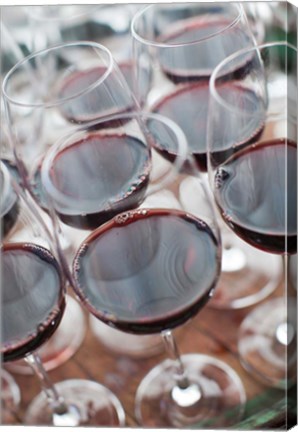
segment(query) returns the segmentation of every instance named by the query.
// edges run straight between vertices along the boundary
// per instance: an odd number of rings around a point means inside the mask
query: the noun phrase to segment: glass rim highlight
[[[217,90],[216,81],[221,78],[220,71],[231,62],[236,59],[240,56],[248,54],[253,52],[257,53],[260,57],[261,50],[269,48],[273,48],[278,46],[291,49],[297,53],[297,48],[293,45],[286,41],[274,41],[239,50],[230,55],[223,60],[216,66],[211,75],[209,83],[210,97],[214,99],[219,105],[240,117],[250,118],[256,115],[256,110],[252,113],[245,111],[240,111],[238,106],[237,108],[224,100],[219,94]],[[279,120],[285,118],[279,114],[264,113],[264,110],[258,111],[257,112],[262,112],[264,115],[264,119],[269,118],[273,120]]]
[[[2,90],[4,98],[8,103],[21,107],[40,108],[50,108],[62,105],[65,103],[83,95],[87,92],[91,91],[104,82],[111,72],[115,63],[112,54],[108,48],[98,43],[89,41],[80,41],[76,42],[73,42],[58,44],[45,49],[39,50],[27,56],[15,64],[9,71],[4,78],[2,86]],[[84,47],[97,49],[103,52],[107,55],[108,65],[103,75],[99,77],[100,78],[82,90],[70,96],[51,102],[26,103],[19,101],[13,97],[10,96],[8,87],[9,85],[9,80],[12,79],[14,74],[23,67],[29,67],[28,73],[30,73],[30,68],[29,61],[42,55],[46,55],[51,52],[74,47]]]
[[[231,4],[235,5],[238,10],[238,15],[231,22],[231,23],[220,30],[202,38],[201,39],[189,42],[173,43],[172,44],[148,39],[140,35],[136,29],[137,20],[141,18],[147,11],[157,6],[163,6],[168,4],[162,4],[156,3],[145,7],[136,13],[133,18],[131,24],[131,33],[133,38],[139,42],[149,46],[153,46],[159,48],[177,48],[187,46],[196,45],[200,44],[221,34],[234,27],[243,18],[244,14],[244,10],[242,5],[239,2]],[[218,3],[207,2],[211,7],[216,5]],[[219,3],[223,6],[227,5],[224,3]],[[189,3],[196,6],[196,2],[195,4]]]

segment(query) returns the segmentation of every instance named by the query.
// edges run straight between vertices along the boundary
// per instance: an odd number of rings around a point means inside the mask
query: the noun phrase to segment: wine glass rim
[[[104,82],[111,72],[114,64],[113,56],[108,48],[98,43],[90,41],[76,41],[74,42],[62,43],[43,49],[36,51],[25,57],[16,63],[9,71],[4,78],[2,86],[2,93],[7,102],[19,107],[42,108],[50,108],[61,105],[83,95],[87,91],[91,91],[103,82]],[[48,54],[50,52],[65,48],[75,47],[76,46],[89,47],[101,50],[107,55],[108,61],[109,63],[104,73],[94,82],[82,90],[73,95],[50,102],[26,103],[19,101],[13,97],[10,96],[7,88],[9,84],[9,81],[15,72],[22,67],[32,59],[44,54]]]
[[[149,5],[140,10],[133,16],[131,24],[131,31],[133,38],[145,45],[158,47],[161,48],[177,48],[185,46],[190,46],[197,45],[215,37],[225,32],[236,25],[242,19],[244,15],[244,11],[243,6],[237,2],[232,4],[235,5],[238,10],[237,16],[227,25],[222,29],[214,32],[206,36],[194,41],[188,42],[172,43],[168,43],[151,40],[141,36],[136,29],[136,23],[139,18],[148,10],[159,5],[158,3]],[[216,3],[209,3],[211,8]],[[225,7],[225,4],[220,3]]]
[[[107,116],[105,116],[76,128],[75,131],[67,132],[56,141],[46,154],[41,165],[41,178],[43,186],[50,197],[51,201],[53,199],[61,200],[66,206],[75,207],[78,205],[78,199],[66,195],[57,188],[52,181],[50,175],[52,163],[57,153],[64,144],[66,147],[74,142],[74,138],[82,133],[96,133],[100,134],[102,130],[94,131],[91,128],[96,125],[119,119],[132,119],[141,120],[140,126],[144,120],[151,118],[159,121],[166,125],[174,134],[179,147],[179,154],[177,157],[177,162],[172,164],[174,168],[170,170],[173,175],[181,169],[188,155],[188,146],[186,138],[181,128],[172,120],[160,114],[156,113],[137,111],[129,111],[131,112],[118,113]],[[86,212],[90,211],[93,212],[98,210],[98,200],[80,198],[79,202]],[[114,127],[108,131],[115,132]],[[150,193],[154,193],[155,189],[153,187]],[[167,175],[165,182],[165,184],[168,177]]]
[[[238,107],[234,107],[236,106],[230,104],[223,99],[218,92],[216,86],[216,80],[221,77],[220,73],[221,69],[225,66],[230,62],[234,60],[239,56],[251,53],[252,52],[259,52],[263,49],[270,48],[278,46],[283,46],[292,49],[297,52],[297,48],[292,44],[287,41],[274,41],[262,44],[244,48],[235,52],[227,57],[218,64],[214,69],[211,75],[209,83],[210,96],[216,100],[218,104],[231,111],[232,113],[237,111],[237,115],[241,115],[247,117],[251,117],[255,115],[255,111],[254,113],[244,112],[246,111],[240,112]]]

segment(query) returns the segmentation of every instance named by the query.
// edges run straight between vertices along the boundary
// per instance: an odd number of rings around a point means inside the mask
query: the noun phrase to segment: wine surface
[[[29,243],[16,243],[3,246],[2,253],[2,333],[1,350],[4,361],[9,361],[19,359],[35,350],[45,342],[53,334],[60,322],[64,309],[64,300],[62,278],[57,262],[51,253],[45,248]]]
[[[152,108],[153,112],[166,116],[176,122],[182,129],[187,139],[190,150],[195,159],[198,169],[203,172],[207,172],[207,127],[209,103],[209,86],[208,82],[197,82],[183,86],[160,101]],[[221,136],[225,133],[225,138],[224,142],[228,142],[232,139],[237,139],[238,147],[247,143],[261,133],[263,128],[262,117],[254,119],[247,129],[247,134],[240,135],[244,131],[239,122],[239,118],[232,117],[229,111],[225,110],[221,112],[220,123],[214,132],[212,138],[215,143],[222,140]],[[259,100],[253,92],[244,88],[236,82],[221,84],[219,91],[222,97],[229,101],[232,106],[238,105],[241,100],[241,109],[254,113],[258,106]],[[164,157],[173,162],[178,153],[173,148],[161,147],[160,143],[167,142],[159,139],[155,144],[157,149],[161,152]],[[228,150],[219,148],[212,155],[218,163],[226,158]],[[158,127],[155,121],[152,125],[154,129],[152,132],[162,137],[162,131],[159,132]],[[148,123],[150,130],[150,120]],[[236,135],[239,130],[239,136]]]
[[[196,314],[208,300],[215,285],[219,272],[219,254],[218,245],[213,233],[205,222],[181,211],[154,209],[141,209],[119,215],[96,231],[81,245],[73,264],[73,268],[76,290],[90,312],[106,323],[121,330],[140,334],[153,333],[180,325]]]
[[[239,50],[252,44],[250,41],[250,35],[246,33],[239,20],[239,25],[232,26],[231,20],[226,20],[219,16],[207,17],[197,17],[182,21],[181,25],[169,26],[166,33],[159,36],[158,41],[172,45],[176,47],[167,49],[161,48],[159,51],[159,61],[163,71],[170,80],[176,83],[187,82],[194,80],[203,80],[208,81],[214,68],[229,55]],[[251,57],[248,56],[243,58],[241,63],[234,66],[232,71],[234,78],[247,73]]]
[[[73,99],[63,104],[62,109],[62,113],[67,120],[77,123],[83,123],[97,119],[99,119],[104,116],[128,112],[134,108],[134,101],[130,93],[129,86],[126,90],[123,86],[123,81],[120,81],[112,71],[106,78],[107,68],[101,67],[95,67],[82,71],[77,71],[72,73],[66,78],[63,81],[58,92],[59,98],[64,99],[73,97]],[[132,85],[132,75],[133,71],[131,63],[127,62],[122,65],[121,70],[128,85]],[[115,125],[113,121],[101,122],[97,127],[111,127]],[[102,82],[99,81],[103,78]],[[84,94],[80,95],[83,91]]]
[[[97,227],[122,211],[136,207],[142,202],[149,179],[151,163],[150,152],[146,144],[134,137],[127,135],[119,135],[115,134],[105,135],[98,132],[88,133],[85,138],[74,143],[57,153],[51,167],[51,181],[63,196],[71,198],[72,202],[63,209],[63,201],[57,210],[59,216],[64,223],[77,228],[90,230]],[[91,204],[92,210],[83,208],[79,200],[84,200]]]
[[[252,245],[267,252],[282,254],[286,252],[294,254],[297,250],[297,152],[296,143],[282,139],[265,141],[249,147],[238,152],[216,171],[214,183],[215,198],[224,220],[239,236]]]

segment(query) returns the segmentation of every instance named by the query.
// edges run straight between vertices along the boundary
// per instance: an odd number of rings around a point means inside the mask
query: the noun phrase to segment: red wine
[[[264,251],[281,254],[286,252],[294,254],[297,250],[297,159],[296,143],[282,139],[278,139],[270,141],[265,141],[242,150],[229,159],[226,164],[217,169],[214,180],[215,197],[223,218],[226,222],[239,236],[252,245]]]
[[[94,229],[121,212],[130,209],[138,207],[143,200],[149,180],[149,176],[151,165],[150,151],[144,143],[135,137],[117,134],[105,135],[98,132],[88,133],[85,138],[74,143],[59,152],[52,163],[50,174],[52,183],[64,196],[72,198],[73,204],[65,206],[61,202],[57,211],[61,220],[66,224],[76,228],[89,230]],[[88,200],[92,205],[92,213],[81,204],[81,200]]]
[[[19,359],[34,351],[50,338],[55,331],[61,320],[65,306],[64,299],[64,290],[63,279],[57,262],[52,254],[46,249],[40,246],[28,243],[16,243],[4,245],[1,252],[2,266],[2,312],[1,319],[2,328],[1,351],[4,361],[10,361]]]
[[[64,99],[74,96],[73,100],[64,103],[62,107],[62,112],[64,116],[68,121],[76,123],[84,123],[101,118],[105,116],[121,113],[129,112],[135,108],[134,100],[128,90],[126,91],[116,76],[112,73],[108,75],[104,82],[97,85],[95,84],[106,74],[107,68],[101,67],[97,67],[88,69],[84,71],[77,71],[70,74],[62,83],[59,92],[59,98]],[[122,71],[125,78],[131,83],[132,79],[132,64],[128,63],[122,65]],[[115,121],[108,120],[106,122],[102,122],[96,127],[115,127]],[[86,89],[86,94],[77,98],[78,94]],[[91,86],[96,86],[92,91],[87,90]],[[123,118],[123,122],[128,120]],[[115,120],[118,124],[120,120]]]
[[[231,54],[243,48],[251,45],[250,36],[238,26],[232,27],[230,21],[226,20],[218,16],[216,17],[201,17],[181,21],[180,25],[177,24],[171,28],[167,26],[167,32],[158,38],[158,41],[175,46],[167,49],[161,48],[159,51],[159,60],[163,71],[169,79],[175,83],[187,82],[201,80],[208,81],[214,68],[223,60]],[[251,55],[243,58],[242,63],[234,66],[232,71],[226,71],[225,75],[229,76],[231,72],[234,79],[242,77],[249,71],[250,67]]]
[[[90,312],[106,323],[121,330],[138,334],[150,334],[181,325],[197,313],[209,299],[219,274],[219,261],[218,244],[209,226],[202,220],[178,210],[156,209],[140,209],[125,213],[122,213],[92,233],[81,246],[74,260],[73,269],[75,290]]]
[[[183,86],[160,101],[152,108],[153,112],[166,116],[176,122],[182,129],[187,139],[190,151],[195,159],[198,169],[203,172],[207,172],[207,120],[209,105],[209,86],[208,82],[199,82]],[[261,134],[263,130],[263,122],[261,116],[249,123],[246,117],[241,119],[231,116],[229,111],[225,110],[221,113],[220,121],[223,127],[218,126],[217,130],[213,131],[213,138],[214,144],[223,140],[218,138],[225,132],[225,143],[229,144],[233,140],[238,142],[238,147],[247,143]],[[218,90],[222,97],[231,104],[239,106],[241,100],[241,109],[245,110],[249,113],[254,113],[260,102],[259,98],[251,91],[234,82],[227,84],[222,84]],[[148,127],[152,133],[159,136],[155,144],[157,149],[164,157],[173,162],[177,155],[177,149],[170,148],[163,145],[167,141],[160,139],[162,132],[158,126],[157,122],[149,121]],[[232,152],[230,148],[226,149],[218,147],[212,156],[219,163],[227,158],[228,152]],[[246,136],[240,136],[243,131],[241,121],[245,122],[246,126]],[[188,172],[188,163],[186,163],[184,169]]]

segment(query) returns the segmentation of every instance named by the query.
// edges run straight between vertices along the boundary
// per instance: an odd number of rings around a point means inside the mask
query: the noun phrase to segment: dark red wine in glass
[[[180,86],[172,93],[168,95],[157,103],[152,109],[153,113],[158,113],[171,119],[177,123],[182,129],[186,136],[190,150],[196,162],[198,169],[202,172],[207,172],[207,122],[209,103],[209,82],[198,82]],[[239,100],[242,100],[242,108],[252,114],[258,105],[259,101],[255,93],[251,92],[235,82],[222,85],[220,91],[222,96],[227,98],[232,105],[234,99],[239,105]],[[257,139],[262,133],[264,124],[261,118],[256,118],[249,126],[250,131],[245,141],[240,141],[240,136],[237,146],[240,148],[253,140]],[[241,125],[235,123],[227,111],[227,119],[224,115],[220,119],[222,126],[216,130],[214,140],[216,140],[216,134],[229,133],[229,131],[237,129],[241,132]],[[155,144],[156,150],[171,162],[173,162],[177,156],[177,152],[173,149],[162,145],[166,140],[157,139]],[[227,156],[231,149],[220,149],[211,156],[219,163],[227,158]],[[162,135],[162,131],[159,131],[157,122],[149,120],[148,125],[149,130],[154,134]],[[188,171],[188,166],[186,161],[184,169]]]
[[[225,164],[218,168],[215,173],[214,182],[215,199],[224,220],[237,235],[253,246],[270,253],[282,254],[287,253],[294,254],[297,250],[297,146],[294,141],[283,139],[264,141],[241,150],[228,159]]]
[[[151,156],[147,145],[137,138],[123,134],[102,134],[98,132],[93,132],[58,152],[53,159],[50,174],[52,184],[64,196],[72,198],[72,208],[67,210],[56,209],[62,222],[76,228],[90,230],[94,229],[121,212],[130,209],[138,207],[144,198],[149,180],[151,165]],[[80,205],[80,199],[89,200],[96,209],[92,211],[79,209],[75,206]]]
[[[107,69],[103,67],[90,68],[83,71],[75,71],[65,78],[60,86],[58,93],[60,98],[64,99],[80,93],[80,91],[86,91],[86,95],[73,101],[63,104],[62,114],[68,121],[76,123],[84,123],[100,118],[118,113],[124,113],[132,111],[135,107],[135,102],[130,92],[133,88],[134,74],[134,66],[132,61],[127,61],[120,64],[119,68],[128,86],[128,89],[119,88],[119,92],[111,91],[115,87],[120,87],[116,77],[112,73],[107,77],[102,85],[97,85],[94,90],[88,91],[88,87],[93,85],[103,77],[107,73]],[[140,70],[141,78],[144,83],[142,94],[142,99],[145,98],[149,84],[149,72],[144,68]],[[98,128],[119,126],[119,119],[115,120],[108,120],[93,126],[93,128]],[[130,119],[122,117],[122,123]]]
[[[174,54],[169,50],[160,48],[158,58],[163,72],[175,84],[200,80],[208,82],[212,72],[219,62],[229,55],[248,45],[250,36],[240,27],[236,26],[232,27],[231,20],[227,20],[222,17],[216,16],[211,17],[209,15],[181,21],[172,26],[173,28],[169,25],[167,31],[158,37],[157,41],[163,43],[177,47]],[[242,77],[248,73],[250,66],[251,56],[247,55],[239,64],[233,66],[233,70],[225,72],[225,78],[232,72],[234,79]]]
[[[220,270],[220,263],[217,240],[209,226],[202,220],[178,210],[158,209],[140,209],[129,212],[122,213],[92,233],[82,245],[78,251],[73,264],[73,270],[76,292],[92,314],[108,324],[120,330],[137,334],[150,334],[181,325],[195,315],[207,302],[215,286]]]
[[[11,243],[3,246],[1,251],[2,267],[2,329],[1,351],[4,361],[11,361],[23,358],[45,343],[55,331],[61,320],[65,307],[63,278],[57,262],[50,251],[38,245],[27,243]]]

